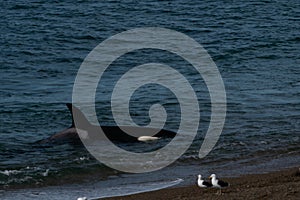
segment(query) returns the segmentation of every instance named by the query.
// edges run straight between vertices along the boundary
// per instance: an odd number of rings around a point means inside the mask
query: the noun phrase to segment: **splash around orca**
[[[92,125],[87,119],[81,111],[76,107],[70,103],[66,104],[72,116],[72,125],[68,128],[57,133],[45,139],[38,141],[37,143],[41,144],[67,142],[78,144],[81,144],[81,138],[90,138],[98,134],[97,139],[102,139],[98,136],[100,135],[99,130],[99,126]],[[117,126],[101,126],[101,128],[109,140],[117,142],[141,142],[152,141],[163,138],[172,138],[176,136],[175,132],[162,129],[161,130],[153,128],[135,127],[128,127],[121,128]],[[75,126],[74,119],[73,115],[76,115],[76,119],[79,119],[80,123],[80,127]],[[131,133],[135,133],[135,135],[141,135],[137,137],[130,135],[123,131],[125,129]],[[158,132],[154,135],[148,135],[153,132]]]

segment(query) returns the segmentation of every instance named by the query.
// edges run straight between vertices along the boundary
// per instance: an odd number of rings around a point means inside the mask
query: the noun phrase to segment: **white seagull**
[[[212,187],[212,184],[202,179],[202,177],[199,173],[198,178],[197,185],[200,187],[204,188],[211,187]]]
[[[230,186],[228,185],[230,184],[221,180],[219,180],[217,179],[215,174],[211,174],[211,176],[209,177],[211,180],[212,186],[216,188],[219,188],[220,190],[220,194],[222,193],[221,190],[222,188]]]
[[[87,197],[80,197],[76,200],[87,200]]]

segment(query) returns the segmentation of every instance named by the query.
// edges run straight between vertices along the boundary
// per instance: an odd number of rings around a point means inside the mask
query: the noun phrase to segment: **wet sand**
[[[235,199],[242,199],[246,200],[251,199],[295,199],[300,199],[300,173],[299,168],[290,169],[266,174],[261,174],[245,175],[240,177],[234,178],[221,178],[221,179],[230,183],[230,187],[223,189],[221,195],[215,193],[219,190],[214,188],[199,188],[195,185],[185,187],[181,187],[164,189],[152,192],[141,193],[139,194],[120,197],[105,198],[111,200],[137,200],[135,199],[144,200],[181,200],[218,199],[222,200]]]

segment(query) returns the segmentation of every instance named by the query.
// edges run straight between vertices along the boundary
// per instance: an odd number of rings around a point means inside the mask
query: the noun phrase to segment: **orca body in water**
[[[81,138],[87,138],[91,139],[92,138],[101,139],[101,135],[99,132],[99,126],[92,125],[86,118],[82,112],[77,108],[70,103],[66,104],[72,115],[72,125],[68,128],[51,136],[48,138],[38,141],[39,144],[66,142],[66,141],[77,144],[81,144]],[[133,127],[125,126],[121,128],[117,126],[101,126],[101,128],[109,140],[117,142],[140,142],[151,141],[162,138],[171,138],[175,137],[176,133],[175,132],[162,129],[149,128],[137,127]],[[80,123],[80,127],[76,126],[75,128],[74,117],[76,114],[76,119],[79,119]],[[129,135],[123,131],[125,129],[131,133],[135,133],[135,135],[140,135],[136,137],[135,136]],[[150,134],[156,132],[155,136]],[[80,134],[80,138],[78,134]]]

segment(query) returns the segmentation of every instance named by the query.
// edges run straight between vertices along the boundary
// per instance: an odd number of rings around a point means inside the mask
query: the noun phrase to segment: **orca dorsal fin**
[[[77,121],[76,126],[76,128],[79,128],[84,130],[88,128],[88,127],[92,125],[90,123],[87,119],[83,113],[76,107],[70,103],[68,103],[66,104],[72,116],[72,123],[71,127],[75,127],[74,116],[75,116]]]
[[[75,127],[75,125],[73,115],[72,104],[70,103],[66,103],[66,105],[68,108],[71,114],[72,119],[72,123],[71,127]]]

